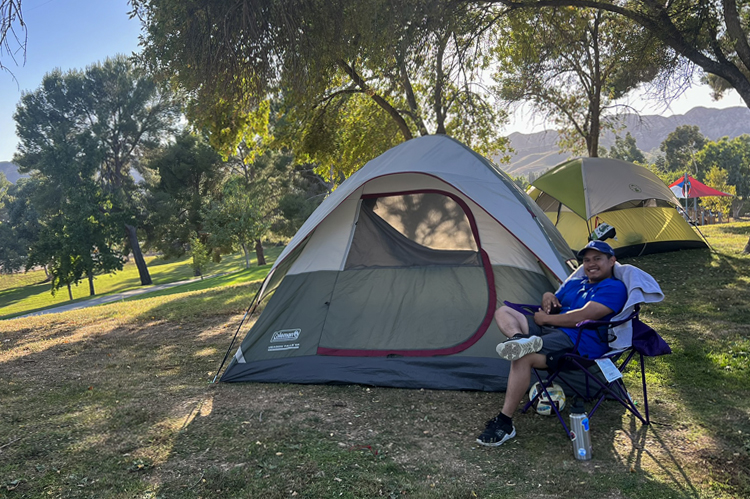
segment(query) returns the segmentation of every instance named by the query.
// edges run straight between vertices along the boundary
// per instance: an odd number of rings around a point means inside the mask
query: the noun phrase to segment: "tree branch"
[[[413,136],[406,122],[396,109],[381,96],[377,94],[357,72],[353,67],[346,63],[343,59],[339,59],[337,63],[359,88],[360,88],[378,104],[383,109],[387,112],[396,123],[405,140],[410,140]]]

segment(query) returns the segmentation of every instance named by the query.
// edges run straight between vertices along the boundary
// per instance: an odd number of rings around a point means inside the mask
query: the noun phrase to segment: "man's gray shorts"
[[[527,316],[529,328],[529,334],[533,336],[538,336],[542,338],[543,342],[542,348],[538,353],[545,355],[552,353],[557,353],[563,351],[571,351],[574,346],[573,340],[564,332],[555,327],[545,326],[540,326],[535,323],[533,316]]]

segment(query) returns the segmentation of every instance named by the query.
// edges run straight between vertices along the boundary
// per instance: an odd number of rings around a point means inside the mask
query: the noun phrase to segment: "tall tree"
[[[16,161],[24,172],[56,168],[55,151],[62,146],[55,134],[69,134],[67,147],[72,155],[96,167],[89,174],[99,185],[103,193],[112,204],[111,210],[117,213],[137,266],[142,284],[151,284],[151,278],[141,252],[136,228],[142,215],[136,199],[138,192],[131,174],[131,168],[139,168],[138,160],[146,149],[153,147],[170,127],[176,117],[177,108],[175,104],[159,92],[151,79],[140,74],[124,56],[117,56],[91,66],[84,71],[71,71],[64,74],[58,70],[46,75],[40,88],[23,96],[14,116],[17,124],[17,134],[21,140]],[[63,123],[66,130],[59,130]]]
[[[652,80],[663,68],[673,64],[674,55],[649,33],[616,15],[599,10],[585,9],[555,8],[536,10],[527,9],[511,10],[505,20],[497,48],[499,63],[494,75],[504,99],[512,102],[527,101],[548,120],[557,124],[561,130],[559,144],[565,149],[595,157],[599,154],[599,138],[603,129],[612,128],[614,124],[611,114],[614,102],[643,82]]]
[[[228,169],[227,165],[213,148],[198,136],[185,132],[176,138],[175,142],[166,146],[151,156],[145,164],[147,168],[155,173],[153,182],[149,187],[147,198],[148,218],[145,225],[147,236],[147,244],[156,248],[167,256],[181,256],[191,245],[191,239],[203,231],[203,210],[220,190]]]
[[[270,226],[263,216],[263,210],[256,196],[247,191],[241,177],[235,177],[225,184],[221,196],[214,200],[205,212],[205,228],[213,245],[224,248],[228,252],[240,247],[245,257],[246,268],[249,268],[249,254],[253,247],[265,234]],[[257,265],[265,265],[262,250],[258,255]]]
[[[102,207],[107,207],[107,203],[99,187],[92,183],[80,184],[71,189],[66,189],[63,195],[55,199],[55,203],[48,203],[41,222],[41,229],[37,239],[32,245],[26,264],[26,270],[38,265],[47,266],[52,278],[52,292],[66,285],[71,299],[70,284],[76,284],[85,278],[89,284],[89,292],[91,296],[95,295],[94,278],[96,274],[121,270],[123,266],[123,257],[116,244],[122,240],[120,224],[111,220],[112,214]],[[50,183],[43,191],[49,196],[49,189],[54,186]],[[37,199],[40,204],[45,202]]]
[[[65,79],[60,72],[53,72],[45,77],[42,91],[24,95],[15,116],[22,145],[18,148],[25,153],[13,157],[23,172],[31,172],[33,181],[26,184],[31,190],[29,199],[39,216],[39,228],[35,238],[31,243],[25,266],[27,270],[34,266],[41,265],[49,269],[52,279],[52,292],[66,285],[70,293],[70,285],[88,278],[91,295],[95,293],[93,279],[96,273],[122,269],[122,258],[115,246],[123,239],[113,234],[121,234],[122,221],[112,209],[111,197],[102,188],[95,177],[101,161],[97,140],[82,127],[76,104],[84,89],[82,73],[72,73]]]
[[[677,126],[678,127],[668,135],[666,139],[660,144],[660,150],[665,154],[665,162],[664,166],[667,171],[676,172],[684,172],[688,171],[702,179],[702,174],[699,173],[699,167],[695,159],[695,153],[702,148],[707,141],[706,137],[701,133],[698,126],[690,125]]]
[[[448,133],[484,151],[503,150],[506,143],[497,132],[504,116],[481,81],[494,35],[491,28],[496,9],[441,0],[418,0],[407,2],[392,0],[337,0],[326,2],[311,0],[232,1],[198,0],[133,0],[134,12],[144,22],[144,57],[155,72],[192,95],[190,114],[194,122],[210,125],[225,133],[211,135],[225,151],[231,152],[242,139],[248,118],[268,96],[282,96],[287,109],[294,109],[302,132],[323,139],[307,141],[329,148],[325,151],[331,161],[362,156],[351,149],[367,147],[367,158],[399,141],[430,133]],[[353,125],[375,139],[371,141],[333,140],[336,131],[346,131]]]
[[[695,153],[695,160],[699,180],[705,180],[709,171],[714,167],[718,167],[726,172],[726,184],[735,186],[737,195],[747,198],[750,194],[750,135],[742,135],[732,139],[724,137],[717,141],[706,141],[701,149]]]
[[[667,2],[657,2],[650,0],[625,0],[619,3],[608,0],[492,0],[486,1],[466,0],[470,3],[487,4],[502,4],[512,9],[534,9],[567,6],[604,10],[624,17],[647,30],[682,57],[689,61],[704,72],[718,96],[726,89],[734,88],[750,108],[750,33],[747,21],[747,5],[733,0],[724,0],[720,2],[710,2],[703,0],[679,0]]]
[[[608,156],[612,158],[630,162],[643,164],[647,161],[642,151],[637,146],[635,138],[628,131],[624,138],[617,136],[614,143],[610,148]]]
[[[541,8],[567,6],[601,9],[627,18],[646,29],[681,56],[703,71],[703,75],[714,91],[715,97],[720,98],[727,89],[734,89],[750,108],[750,28],[747,3],[734,0],[723,0],[719,2],[711,2],[704,0],[680,0],[665,2],[658,2],[651,0],[626,0],[619,2],[608,0],[490,0],[489,4],[502,4],[512,9],[521,8]],[[466,0],[472,4],[487,5],[486,1]],[[745,253],[750,253],[750,237],[745,248]]]

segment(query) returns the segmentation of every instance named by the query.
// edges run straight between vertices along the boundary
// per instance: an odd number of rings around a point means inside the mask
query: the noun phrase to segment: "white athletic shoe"
[[[519,359],[531,353],[535,353],[541,350],[543,345],[543,339],[537,336],[532,336],[514,339],[510,339],[497,345],[496,350],[500,357],[507,360],[514,361]]]

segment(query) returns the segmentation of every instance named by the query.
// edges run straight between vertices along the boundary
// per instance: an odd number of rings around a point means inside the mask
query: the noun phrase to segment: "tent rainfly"
[[[454,139],[437,135],[411,139],[370,161],[332,193],[307,220],[272,267],[253,306],[267,299],[266,306],[246,335],[220,380],[224,381],[354,384],[415,388],[498,391],[506,388],[509,363],[496,356],[495,345],[504,339],[492,318],[502,300],[536,304],[544,291],[553,291],[570,272],[571,250],[543,212],[499,168]]]
[[[654,174],[646,168],[620,160],[604,158],[577,158],[558,165],[535,180],[527,192],[555,224],[571,247],[576,250],[585,246],[591,233],[599,223],[606,223],[616,228],[617,240],[608,240],[619,257],[695,248],[707,248],[706,244],[678,211],[679,201],[671,190]]]

